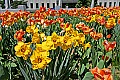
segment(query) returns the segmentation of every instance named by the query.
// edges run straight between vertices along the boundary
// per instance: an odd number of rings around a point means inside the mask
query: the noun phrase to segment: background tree
[[[78,3],[76,4],[76,8],[79,8],[83,6],[86,7],[90,7],[92,2],[92,0],[78,0]],[[96,6],[97,2],[97,0],[94,0],[94,6]]]
[[[0,0],[1,7],[4,8],[5,8],[4,3],[4,1]]]
[[[18,5],[26,5],[27,8],[27,2],[26,2],[23,0],[19,1],[13,1],[11,4],[11,8],[15,8],[14,9],[18,7]]]

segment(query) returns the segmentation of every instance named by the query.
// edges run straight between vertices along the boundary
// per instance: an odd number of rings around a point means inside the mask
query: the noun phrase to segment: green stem
[[[42,80],[45,80],[44,69],[42,71]]]

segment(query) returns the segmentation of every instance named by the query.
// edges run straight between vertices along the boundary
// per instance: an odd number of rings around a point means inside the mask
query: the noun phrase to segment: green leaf
[[[106,56],[107,56],[111,58],[112,58],[112,51],[108,52],[107,51]]]
[[[91,72],[87,72],[82,80],[92,80],[94,77],[92,73]]]
[[[87,55],[87,57],[88,59],[91,51],[91,48],[90,48],[86,51]]]
[[[0,56],[2,56],[2,51],[0,51]],[[1,43],[0,45],[1,47]]]
[[[82,52],[78,51],[79,55],[82,56]]]
[[[57,74],[57,76],[60,75],[62,70],[64,66],[64,63],[66,59],[68,53],[67,52],[59,68],[59,70]]]
[[[71,69],[70,70],[70,74],[75,68],[76,64],[78,64],[78,62],[77,60],[74,64],[74,67],[73,65]]]
[[[104,66],[104,61],[102,60],[100,60],[97,65],[98,68],[102,69]]]
[[[11,67],[16,67],[17,65],[15,63],[11,63]]]
[[[56,57],[54,68],[53,75],[54,76],[56,76],[56,71],[58,59],[59,55]]]
[[[99,51],[98,52],[97,51],[98,57],[104,54],[102,53],[104,52]]]
[[[81,74],[83,73],[85,69],[85,65],[83,63],[81,69],[80,75]]]
[[[25,78],[25,80],[30,80],[26,72],[22,67],[19,62],[19,67],[22,74]]]
[[[90,66],[89,63],[86,63],[86,67],[88,70]]]
[[[97,47],[101,48],[102,52],[104,49],[103,42],[103,38],[101,39],[99,39],[99,45],[98,43]]]
[[[115,67],[113,65],[112,69],[112,73],[114,79],[115,77]]]
[[[0,64],[0,78],[3,74],[4,76],[4,70],[2,66]]]
[[[0,57],[0,60],[5,59],[2,57]]]
[[[84,59],[85,57],[89,58],[91,50],[91,48],[87,49],[87,50],[83,56],[82,58]]]

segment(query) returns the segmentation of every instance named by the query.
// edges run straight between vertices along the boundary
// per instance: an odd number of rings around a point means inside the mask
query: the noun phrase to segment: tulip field
[[[77,8],[69,10],[63,9],[62,8],[59,10],[47,9],[47,11],[45,7],[41,7],[33,13],[27,11],[23,11],[13,12],[6,11],[0,14],[0,80],[120,80],[120,7],[111,7],[107,8],[103,7],[85,8],[86,7]]]

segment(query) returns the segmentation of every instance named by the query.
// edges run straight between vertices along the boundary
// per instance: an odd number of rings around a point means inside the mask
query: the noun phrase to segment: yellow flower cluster
[[[39,69],[37,68],[44,69],[51,60],[52,59],[46,56],[49,56],[49,52],[38,52],[35,50],[34,49],[32,56],[30,58],[32,64],[32,68],[35,69]]]
[[[107,20],[106,25],[105,27],[108,29],[111,29],[112,28],[116,25],[116,21],[115,18],[108,18],[108,22]]]
[[[49,50],[55,50],[58,46],[62,48],[64,50],[68,50],[66,49],[73,47],[71,46],[75,47],[80,45],[84,46],[84,50],[85,49],[88,47],[90,47],[90,44],[89,43],[85,44],[84,43],[85,39],[85,35],[82,33],[77,33],[79,32],[75,30],[71,27],[73,26],[69,26],[69,27],[65,29],[65,34],[66,35],[62,36],[57,35],[54,31],[51,36],[45,36],[45,34],[44,33],[40,33],[38,32],[38,28],[33,25],[34,26],[29,26],[26,28],[26,32],[31,33],[32,35],[32,42],[30,43],[18,42],[18,45],[15,46],[16,56],[21,57],[23,57],[24,60],[27,60],[28,56],[30,56],[30,60],[32,64],[32,68],[35,69],[44,69],[51,60],[52,59],[48,57],[49,55]],[[33,49],[29,46],[34,45],[35,47],[35,49],[31,50]],[[42,42],[40,45],[41,40]],[[31,53],[31,57],[30,55]]]
[[[15,46],[15,49],[16,53],[15,51],[16,56],[21,57],[23,57],[24,60],[27,60],[29,54],[30,56],[32,49],[30,47],[30,43],[18,42],[18,45]]]

